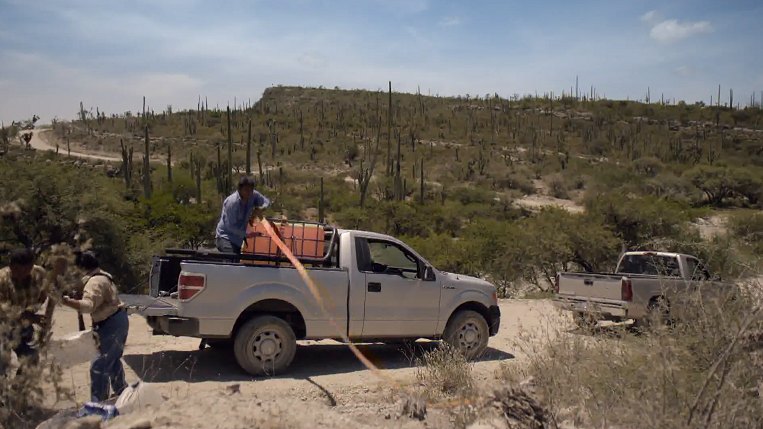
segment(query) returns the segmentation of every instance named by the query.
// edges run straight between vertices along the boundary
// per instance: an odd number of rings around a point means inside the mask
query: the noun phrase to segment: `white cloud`
[[[461,24],[461,20],[459,17],[455,16],[450,16],[452,17],[446,17],[441,20],[440,19],[439,25],[443,27],[450,27],[457,26]]]
[[[655,10],[650,10],[641,16],[642,21],[653,25],[659,22],[660,18],[659,13]]]
[[[686,22],[680,22],[675,19],[670,19],[659,22],[653,25],[650,31],[650,37],[659,42],[668,43],[673,42],[699,34],[705,34],[714,31],[711,25],[708,21]]]
[[[693,67],[685,65],[682,65],[674,69],[674,72],[678,75],[682,77],[690,77],[695,75],[697,70]]]

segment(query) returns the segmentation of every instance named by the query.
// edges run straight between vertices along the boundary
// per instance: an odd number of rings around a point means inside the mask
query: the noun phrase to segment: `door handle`
[[[585,279],[584,281],[584,285],[588,286],[592,286],[594,282],[592,279]]]
[[[369,282],[367,286],[368,293],[369,292],[381,292],[381,283],[375,282]]]

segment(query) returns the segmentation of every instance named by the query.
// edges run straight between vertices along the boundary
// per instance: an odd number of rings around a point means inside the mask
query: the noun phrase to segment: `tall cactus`
[[[252,123],[251,118],[248,123],[247,141],[246,152],[246,175],[251,177],[251,154],[252,132]]]
[[[173,180],[172,175],[172,153],[171,148],[172,146],[171,141],[168,141],[167,154],[167,174],[168,182],[171,184]]]
[[[387,133],[387,151],[386,170],[387,176],[391,176],[393,172],[393,168],[391,154],[391,136],[392,114],[392,102],[391,81],[389,81],[388,100],[388,110]]]
[[[217,164],[215,170],[215,174],[218,193],[221,195],[224,195],[228,189],[225,182],[224,169],[222,164],[221,153],[221,145],[218,141],[217,145]]]
[[[325,220],[325,215],[324,192],[324,179],[322,176],[320,179],[320,194],[318,208],[319,213],[318,214],[319,218],[319,222],[323,223]]]
[[[149,130],[148,125],[146,125],[144,129],[144,142],[145,144],[143,162],[143,181],[144,197],[147,199],[151,198],[152,190],[151,176],[150,165],[149,161],[150,153]]]
[[[226,186],[226,192],[231,190],[233,181],[232,176],[232,164],[233,166],[232,157],[232,149],[233,145],[232,142],[231,119],[231,114],[230,105],[227,108],[227,127],[228,149],[227,165]]]
[[[192,157],[193,161],[191,162],[191,166],[192,176],[195,178],[197,198],[198,203],[201,203],[202,199],[202,190],[201,181],[203,160],[198,157]]]
[[[424,159],[422,156],[420,163],[420,204],[424,205],[425,197],[425,184],[424,163]]]
[[[120,137],[120,142],[122,158],[122,170],[123,176],[125,183],[126,189],[130,190],[129,189],[131,185],[133,172],[133,147],[131,146],[128,150],[124,143]]]

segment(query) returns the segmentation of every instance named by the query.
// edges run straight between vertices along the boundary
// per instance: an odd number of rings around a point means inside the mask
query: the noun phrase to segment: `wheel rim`
[[[276,332],[270,331],[265,331],[254,337],[252,347],[254,356],[262,362],[267,362],[274,361],[280,354],[283,347],[282,340]]]
[[[481,342],[482,334],[477,324],[473,321],[469,320],[462,325],[456,334],[456,344],[458,348],[464,351],[470,351],[477,348]]]

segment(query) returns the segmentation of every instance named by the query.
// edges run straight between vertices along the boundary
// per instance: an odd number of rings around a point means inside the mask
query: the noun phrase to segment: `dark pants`
[[[94,329],[98,337],[99,356],[92,362],[90,371],[91,379],[91,402],[101,402],[109,398],[109,385],[115,396],[119,395],[127,386],[124,371],[121,360],[126,343],[129,327],[129,322],[127,314],[124,310],[120,310],[107,319],[94,325]]]
[[[241,246],[235,246],[230,240],[223,238],[216,238],[215,244],[218,251],[224,253],[233,253],[237,255],[241,255]]]
[[[11,333],[6,336],[6,341],[16,345],[12,348],[18,358],[20,367],[16,373],[21,374],[25,365],[36,364],[39,360],[39,351],[30,345],[34,339],[34,329],[32,325],[27,327],[21,327],[11,328]],[[7,356],[0,356],[0,375],[5,373],[10,362],[6,360]]]

